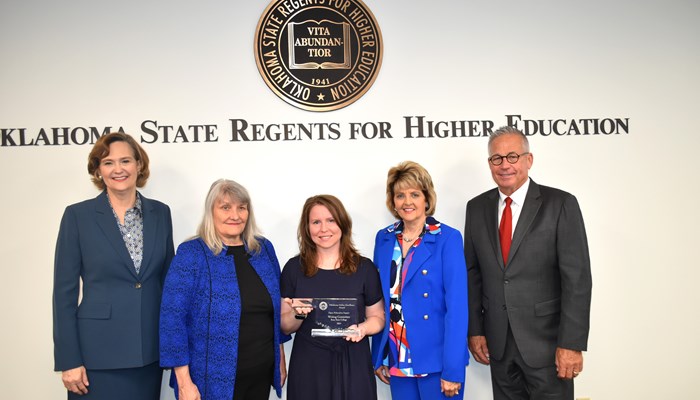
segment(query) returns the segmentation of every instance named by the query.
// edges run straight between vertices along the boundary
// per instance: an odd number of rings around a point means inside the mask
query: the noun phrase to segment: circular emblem
[[[319,305],[319,309],[323,311],[325,311],[328,307],[327,303],[325,302],[320,302]]]
[[[272,0],[258,22],[255,38],[255,56],[258,69],[267,85],[283,100],[297,107],[312,111],[332,111],[351,104],[364,95],[374,82],[381,66],[383,50],[381,33],[373,14],[361,0]]]

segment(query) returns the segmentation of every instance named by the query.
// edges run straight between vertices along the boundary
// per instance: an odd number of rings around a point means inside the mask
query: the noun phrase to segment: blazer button
[[[427,275],[428,272],[425,268],[423,271],[422,269],[422,274],[425,275]]]
[[[509,280],[505,279],[507,280],[504,280],[504,284],[506,285],[509,284]]]
[[[428,320],[429,318],[429,317],[427,314],[423,316],[424,320]]]
[[[137,289],[140,289],[142,286],[143,285],[139,282],[138,282],[133,286]]]
[[[423,294],[424,299],[425,298],[429,298],[427,297],[429,296],[427,292]]]

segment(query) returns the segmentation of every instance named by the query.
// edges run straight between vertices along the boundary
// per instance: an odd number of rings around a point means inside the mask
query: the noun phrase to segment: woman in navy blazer
[[[467,340],[468,305],[466,267],[461,234],[456,230],[432,218],[436,205],[436,196],[431,177],[425,169],[415,162],[406,161],[389,170],[386,189],[386,206],[399,221],[377,232],[373,259],[379,269],[387,318],[383,332],[373,337],[372,349],[375,372],[379,379],[391,386],[392,398],[406,400],[417,399],[462,398],[465,368],[468,363]]]
[[[55,253],[53,304],[55,370],[60,372],[70,398],[159,400],[162,371],[159,366],[158,320],[163,280],[173,255],[172,226],[170,210],[165,204],[145,197],[135,189],[144,186],[149,176],[149,162],[147,154],[132,137],[123,133],[110,133],[97,140],[88,158],[88,170],[93,182],[103,192],[95,198],[67,207],[62,218]],[[82,299],[79,303],[82,282]]]

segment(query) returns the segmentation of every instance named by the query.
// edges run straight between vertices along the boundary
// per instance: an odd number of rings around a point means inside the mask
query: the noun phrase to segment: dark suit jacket
[[[120,232],[105,191],[95,198],[67,207],[62,218],[56,247],[54,276],[53,317],[55,371],[63,371],[83,365],[89,369],[110,369],[140,367],[157,361],[159,357],[158,324],[163,281],[174,252],[170,210],[164,203],[142,197],[144,248],[140,274],[136,275],[134,266]],[[82,301],[77,304],[82,278]]]
[[[465,255],[467,259],[470,309],[469,336],[485,335],[491,357],[499,361],[503,355],[508,325],[509,324],[521,355],[528,365],[534,368],[554,365],[556,347],[586,351],[588,337],[591,290],[591,278],[589,254],[583,219],[576,198],[568,193],[531,182],[514,233],[506,269],[503,264],[498,233],[498,189],[487,191],[468,202],[465,227]]]

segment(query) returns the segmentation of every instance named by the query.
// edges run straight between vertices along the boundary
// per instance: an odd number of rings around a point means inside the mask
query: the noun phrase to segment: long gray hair
[[[249,215],[244,229],[241,235],[241,239],[245,244],[249,252],[259,253],[261,246],[258,239],[261,235],[255,221],[254,212],[248,191],[241,185],[235,181],[224,179],[219,179],[212,184],[205,201],[204,214],[201,222],[197,231],[197,235],[203,240],[214,254],[217,255],[222,251],[224,245],[215,228],[213,217],[213,209],[217,201],[226,198],[247,205]]]

